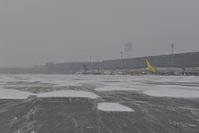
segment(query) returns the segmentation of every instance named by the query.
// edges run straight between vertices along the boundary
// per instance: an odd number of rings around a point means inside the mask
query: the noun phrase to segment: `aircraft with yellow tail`
[[[153,74],[157,74],[159,72],[157,70],[152,63],[151,64],[147,58],[146,60],[146,66],[147,64],[146,70],[151,73]]]
[[[179,75],[183,73],[182,69],[180,68],[170,67],[166,67],[162,68],[164,67],[159,67],[157,68],[151,63],[149,59],[146,59],[146,71],[152,74],[157,75]]]

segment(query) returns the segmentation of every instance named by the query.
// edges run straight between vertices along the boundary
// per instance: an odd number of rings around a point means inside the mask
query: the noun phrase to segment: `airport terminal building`
[[[141,69],[146,68],[146,64],[145,60],[147,59],[150,60],[155,67],[160,68],[177,68],[190,73],[199,73],[199,52],[192,52],[190,53],[182,53],[171,55],[164,55],[154,56],[142,57],[125,59],[107,60],[100,62],[88,62],[68,63],[57,63],[59,64],[51,63],[46,63],[46,72],[49,73],[67,74],[71,74],[75,73],[79,71],[90,70],[124,70]]]

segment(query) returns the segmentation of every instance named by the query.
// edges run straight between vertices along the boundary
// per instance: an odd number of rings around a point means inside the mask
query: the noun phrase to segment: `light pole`
[[[123,58],[123,51],[120,52],[121,56],[121,61]]]
[[[120,52],[121,56],[121,70],[123,67],[123,51]]]
[[[172,54],[173,56],[174,52],[174,44],[171,44]]]
[[[174,44],[169,45],[171,46],[171,51],[172,49],[171,53],[172,51],[171,55],[172,53],[171,58],[171,64],[173,68],[174,66]]]

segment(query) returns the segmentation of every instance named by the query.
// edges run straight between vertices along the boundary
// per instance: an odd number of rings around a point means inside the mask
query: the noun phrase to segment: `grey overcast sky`
[[[47,62],[60,62],[83,61],[88,61],[90,55],[97,61],[107,59],[113,59],[120,58],[120,51],[125,43],[130,42],[133,44],[133,56],[140,56],[166,54],[170,53],[170,44],[175,43],[175,52],[184,52],[199,51],[199,0],[0,0],[0,7],[0,66],[28,66],[44,64]]]

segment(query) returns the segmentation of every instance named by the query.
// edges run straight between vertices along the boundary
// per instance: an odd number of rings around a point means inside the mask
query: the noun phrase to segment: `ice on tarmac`
[[[144,93],[151,96],[162,97],[168,97],[183,98],[198,98],[199,96],[199,90],[193,89],[190,87],[189,86],[186,90],[185,87],[180,88],[179,86],[178,88],[174,87],[160,86],[158,87],[153,89],[145,90]]]
[[[119,83],[112,83],[110,86],[110,84],[103,87],[98,87],[94,89],[99,92],[114,91],[135,91],[143,93],[147,95],[158,97],[165,97],[184,98],[198,98],[199,96],[199,77],[189,76],[191,77],[183,76],[139,76],[141,77],[136,76],[132,76],[132,81],[130,82],[125,82],[123,81]],[[185,83],[189,85],[187,86],[182,84]],[[171,83],[175,83],[170,85],[167,85]]]
[[[92,89],[96,89],[91,96],[91,92],[76,92],[74,93],[81,97],[80,94],[84,95],[84,97],[92,97],[90,98],[96,97],[95,91],[101,92],[106,91],[135,91],[139,93],[143,93],[147,95],[159,97],[193,98],[199,98],[199,77],[195,76],[156,76],[152,75],[142,76],[115,75],[114,75],[33,75],[29,74],[25,75],[0,75],[0,89],[0,98],[3,99],[5,98],[10,99],[24,99],[33,93],[16,90],[14,88],[27,87],[34,87],[38,85],[38,83],[45,83],[45,85],[60,87],[75,86],[80,87],[86,85],[96,86]],[[47,97],[47,93],[50,96],[63,96],[68,97],[69,95],[74,96],[74,95],[71,91],[67,92],[61,92],[51,92],[39,94],[40,97],[42,95]],[[5,88],[8,86],[9,90]],[[32,83],[30,84],[24,84],[26,83]],[[40,87],[43,84],[39,84]]]
[[[33,94],[29,92],[27,92],[21,91],[13,89],[4,89],[0,88],[0,99],[26,99],[31,95]]]
[[[56,91],[44,93],[36,94],[28,92],[16,90],[14,89],[0,89],[0,99],[27,99],[29,96],[33,95],[39,97],[78,97],[94,99],[98,98],[99,96],[91,92],[81,91],[70,90],[60,91]]]
[[[88,98],[95,99],[99,97],[99,96],[91,92],[83,91],[68,90],[63,90],[65,91],[56,91],[44,93],[41,93],[36,96],[41,97],[79,97]]]
[[[98,110],[110,112],[134,112],[134,110],[126,106],[122,105],[118,103],[98,103],[97,108],[98,106]]]
[[[156,85],[150,86],[152,85],[147,86],[147,84],[143,85],[132,85],[132,86],[128,88],[124,87],[111,86],[107,87],[101,87],[94,89],[99,92],[114,91],[134,91],[143,93],[147,95],[158,97],[166,97],[183,98],[198,98],[199,96],[199,87],[190,87],[175,85]]]
[[[136,89],[124,87],[108,86],[106,87],[101,87],[94,89],[99,92],[108,91],[135,91]]]

